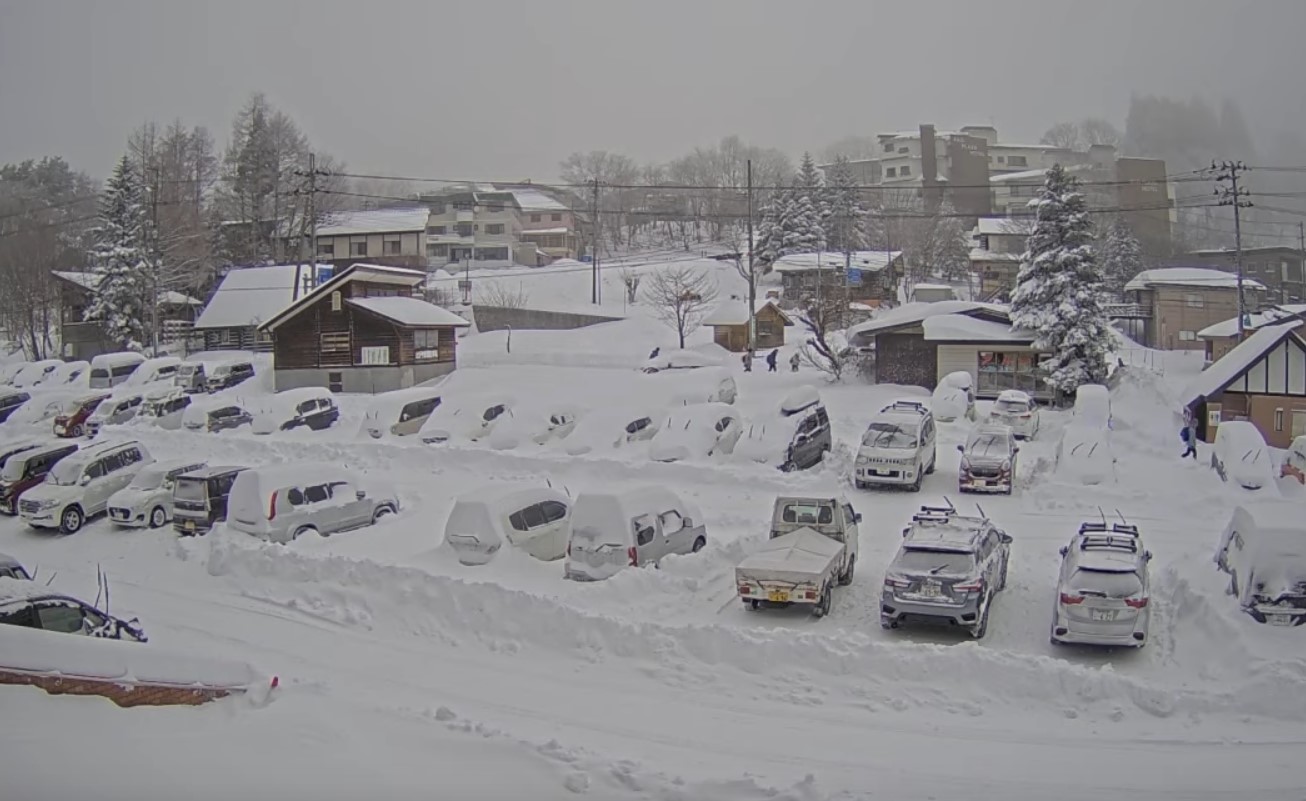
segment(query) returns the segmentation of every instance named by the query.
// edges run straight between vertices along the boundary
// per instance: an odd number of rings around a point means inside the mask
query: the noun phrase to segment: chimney
[[[937,146],[935,135],[935,127],[931,124],[921,124],[919,128],[921,160],[921,171],[924,201],[931,208],[937,208],[942,199],[938,196]]]

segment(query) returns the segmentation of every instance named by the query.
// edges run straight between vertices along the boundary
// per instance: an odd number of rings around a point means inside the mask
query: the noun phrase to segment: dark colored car
[[[185,427],[190,430],[214,432],[237,428],[251,423],[253,418],[251,414],[238,406],[233,405],[216,408],[207,411],[198,419],[192,417],[186,420]]]
[[[80,600],[51,591],[36,582],[13,578],[0,578],[0,625],[11,625],[86,636],[142,642],[148,639],[136,619],[125,621],[114,617]]]
[[[31,580],[32,577],[21,564],[13,557],[6,554],[0,553],[0,578],[9,578],[23,580]]]
[[[44,445],[22,450],[9,456],[0,468],[0,514],[17,515],[19,499],[27,490],[42,483],[54,465],[67,456],[78,450],[78,445],[73,443]]]
[[[218,365],[206,378],[206,390],[211,393],[236,386],[253,377],[255,373],[253,365],[247,362],[234,362],[226,364]]]
[[[19,408],[31,398],[28,393],[20,391],[7,390],[0,393],[0,422],[4,422]]]
[[[110,393],[105,392],[88,395],[69,401],[55,418],[53,424],[53,432],[56,436],[66,438],[80,438],[86,434],[86,422],[102,401],[110,397]]]
[[[179,476],[176,481],[173,493],[173,524],[176,531],[183,535],[201,535],[207,533],[218,522],[226,520],[229,496],[237,475],[248,468],[237,466],[209,467]]]

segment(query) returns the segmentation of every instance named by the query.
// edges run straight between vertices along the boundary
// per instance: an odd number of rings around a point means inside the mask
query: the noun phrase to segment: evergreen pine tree
[[[1093,251],[1093,231],[1077,181],[1058,164],[1049,169],[1041,195],[1030,203],[1036,210],[1036,227],[1027,242],[1011,303],[1012,326],[1035,332],[1034,347],[1049,354],[1044,361],[1049,385],[1062,393],[1071,394],[1083,383],[1100,383],[1106,379],[1110,330],[1103,304],[1103,274]]]
[[[782,254],[816,252],[826,250],[825,235],[821,220],[821,213],[811,197],[798,194],[786,205],[780,220],[781,246]]]
[[[831,170],[828,193],[830,202],[829,216],[826,226],[827,245],[832,251],[845,252],[864,250],[868,245],[867,230],[867,215],[859,194],[848,158],[840,156],[836,160]]]
[[[785,216],[790,199],[787,191],[776,192],[763,206],[761,219],[754,233],[754,267],[761,272],[768,272],[773,264],[783,255],[783,231],[781,227],[781,219]]]
[[[96,284],[85,314],[86,319],[100,322],[110,340],[127,349],[143,350],[148,338],[149,298],[152,280],[152,266],[147,245],[149,231],[141,181],[130,160],[124,155],[109,179],[100,200],[99,223],[94,232],[94,244],[88,256]]]
[[[799,170],[794,179],[793,190],[794,199],[807,198],[816,214],[816,221],[822,230],[822,240],[827,227],[832,205],[827,186],[821,173],[817,168],[810,154],[805,152]]]
[[[1116,217],[1107,231],[1101,252],[1101,259],[1106,291],[1116,297],[1121,296],[1126,284],[1145,268],[1142,249],[1128,224],[1123,217]]]

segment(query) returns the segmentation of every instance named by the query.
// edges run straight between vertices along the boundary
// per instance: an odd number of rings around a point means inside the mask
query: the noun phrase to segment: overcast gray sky
[[[843,136],[934,123],[942,127],[989,122],[1005,140],[1035,140],[1053,121],[1100,115],[1123,127],[1130,92],[1239,99],[1253,133],[1306,125],[1301,75],[1306,74],[1306,1],[930,0],[746,0],[450,0],[317,0],[111,0],[0,0],[0,163],[55,153],[96,175],[105,175],[133,127],[149,119],[207,125],[223,147],[233,112],[259,89],[297,121],[317,148],[344,160],[354,171],[484,179],[552,178],[558,161],[573,150],[610,149],[644,160],[666,160],[731,133],[797,154]]]

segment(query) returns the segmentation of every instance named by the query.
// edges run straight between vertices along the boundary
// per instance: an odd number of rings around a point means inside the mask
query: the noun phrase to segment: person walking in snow
[[[1197,428],[1195,419],[1191,414],[1187,414],[1183,428],[1181,430],[1181,439],[1185,444],[1185,450],[1180,459],[1190,456],[1196,461],[1198,460],[1196,447],[1197,437]]]
[[[799,371],[799,366],[800,360],[799,353],[795,352],[791,357],[790,361],[791,371],[795,373]]]
[[[768,372],[777,372],[778,349],[775,349],[768,354],[766,360],[768,367]]]
[[[747,351],[743,354],[742,359],[743,367],[745,372],[751,372],[752,366],[752,352]]]
[[[651,360],[657,358],[660,352],[660,347],[655,347],[650,354],[648,358]]]

